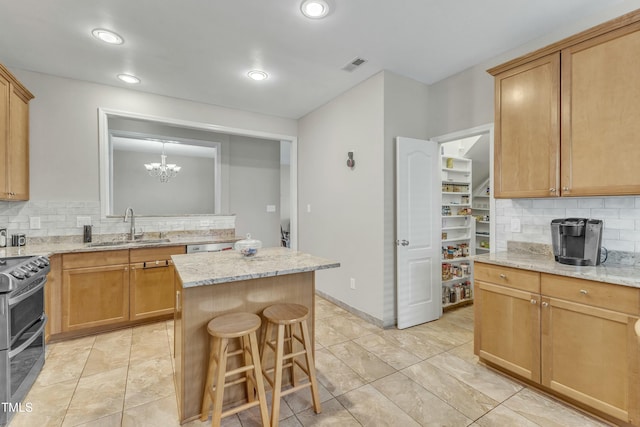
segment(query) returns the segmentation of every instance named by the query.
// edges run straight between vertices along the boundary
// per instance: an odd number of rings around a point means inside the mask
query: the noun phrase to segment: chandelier
[[[170,178],[174,178],[181,169],[181,167],[174,164],[166,164],[166,157],[164,147],[165,143],[162,143],[161,163],[148,163],[144,165],[146,169],[150,176],[158,178],[161,183],[165,183],[169,181]]]

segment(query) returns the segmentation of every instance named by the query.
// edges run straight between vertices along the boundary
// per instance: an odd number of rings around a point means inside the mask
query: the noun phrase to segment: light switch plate
[[[266,211],[269,212],[276,212],[276,206],[274,205],[267,205],[266,207]]]
[[[41,227],[40,217],[30,217],[30,229],[40,229]]]

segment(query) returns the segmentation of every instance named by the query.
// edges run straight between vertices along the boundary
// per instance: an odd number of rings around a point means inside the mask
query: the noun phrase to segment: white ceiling
[[[300,0],[0,0],[0,62],[7,66],[213,104],[290,118],[299,118],[383,69],[429,84],[433,83],[577,20],[624,1],[622,0],[329,0],[333,11],[324,20],[309,20],[299,12]],[[125,45],[107,46],[91,37],[91,30],[99,27],[114,30],[125,38]],[[122,72],[136,74],[143,82],[133,87],[117,81],[115,75]],[[263,68],[271,77],[263,82],[250,81],[245,74],[252,68]],[[369,61],[351,73],[340,69],[357,56]]]

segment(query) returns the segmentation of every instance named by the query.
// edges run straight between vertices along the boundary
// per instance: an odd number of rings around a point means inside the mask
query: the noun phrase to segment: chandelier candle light
[[[174,178],[181,169],[181,167],[174,164],[167,164],[166,161],[167,156],[165,154],[164,143],[162,143],[161,163],[149,163],[144,165],[146,169],[150,176],[154,177],[158,177],[161,183],[165,183],[169,181],[170,178]]]

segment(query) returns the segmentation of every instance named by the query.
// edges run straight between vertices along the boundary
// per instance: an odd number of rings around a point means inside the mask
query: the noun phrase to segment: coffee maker
[[[601,246],[603,224],[602,220],[582,218],[562,218],[552,220],[551,225],[551,231],[554,256],[556,261],[563,264],[582,266],[595,266],[600,264]]]

